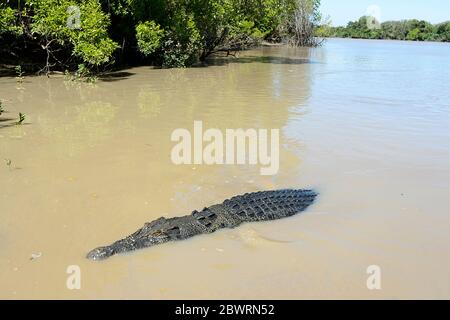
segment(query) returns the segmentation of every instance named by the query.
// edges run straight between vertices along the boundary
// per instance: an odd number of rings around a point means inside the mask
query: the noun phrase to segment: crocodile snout
[[[91,260],[97,261],[98,260],[103,260],[111,256],[115,253],[113,249],[110,247],[101,247],[94,249],[87,254],[87,258]]]

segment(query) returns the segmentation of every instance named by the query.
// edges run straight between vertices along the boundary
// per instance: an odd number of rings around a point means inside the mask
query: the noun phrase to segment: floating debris
[[[41,257],[42,255],[42,253],[40,252],[36,253],[32,253],[30,259],[32,261],[37,259]]]

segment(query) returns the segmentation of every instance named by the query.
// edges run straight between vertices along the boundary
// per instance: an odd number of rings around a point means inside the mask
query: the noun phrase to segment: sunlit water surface
[[[450,298],[450,83],[450,44],[343,40],[329,40],[322,49],[264,48],[242,53],[239,58],[219,59],[208,67],[185,69],[159,70],[146,67],[131,69],[91,85],[67,81],[60,77],[27,77],[22,85],[9,77],[0,78],[0,97],[7,112],[0,119],[0,298],[288,298]],[[270,189],[315,187],[320,193],[317,203],[302,214],[280,221],[246,224],[240,227],[115,257],[102,262],[91,262],[84,257],[94,247],[110,243],[133,232],[147,222],[162,216],[170,217],[183,215],[241,193]],[[280,170],[276,176],[260,176],[258,166],[230,166],[174,165],[170,158],[172,131],[177,128],[192,129],[194,120],[202,120],[206,128],[280,128]],[[368,290],[366,270],[371,264],[381,267],[381,290]],[[69,265],[78,265],[81,271],[81,290],[69,290],[66,285]],[[25,126],[9,126],[17,115],[19,111],[26,114]]]

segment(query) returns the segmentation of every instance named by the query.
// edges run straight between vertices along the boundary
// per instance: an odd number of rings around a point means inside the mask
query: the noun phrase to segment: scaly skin
[[[234,228],[245,222],[265,221],[279,219],[294,215],[304,210],[313,203],[317,194],[311,190],[288,190],[267,191],[257,192],[234,197],[219,204],[204,208],[201,212],[193,211],[191,215],[166,219],[162,217],[149,223],[124,239],[119,240],[108,246],[96,248],[88,253],[87,258],[93,260],[102,260],[119,253],[127,252],[171,241],[187,239],[196,235],[210,233],[222,228]]]

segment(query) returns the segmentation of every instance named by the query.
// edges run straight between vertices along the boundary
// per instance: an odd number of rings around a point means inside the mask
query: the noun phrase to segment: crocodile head
[[[143,228],[139,229],[134,233],[123,239],[115,242],[108,246],[99,247],[91,251],[87,254],[87,258],[91,260],[103,260],[115,254],[127,252],[142,248],[144,248],[169,241],[175,230],[166,219],[160,218],[150,223],[146,223]]]

